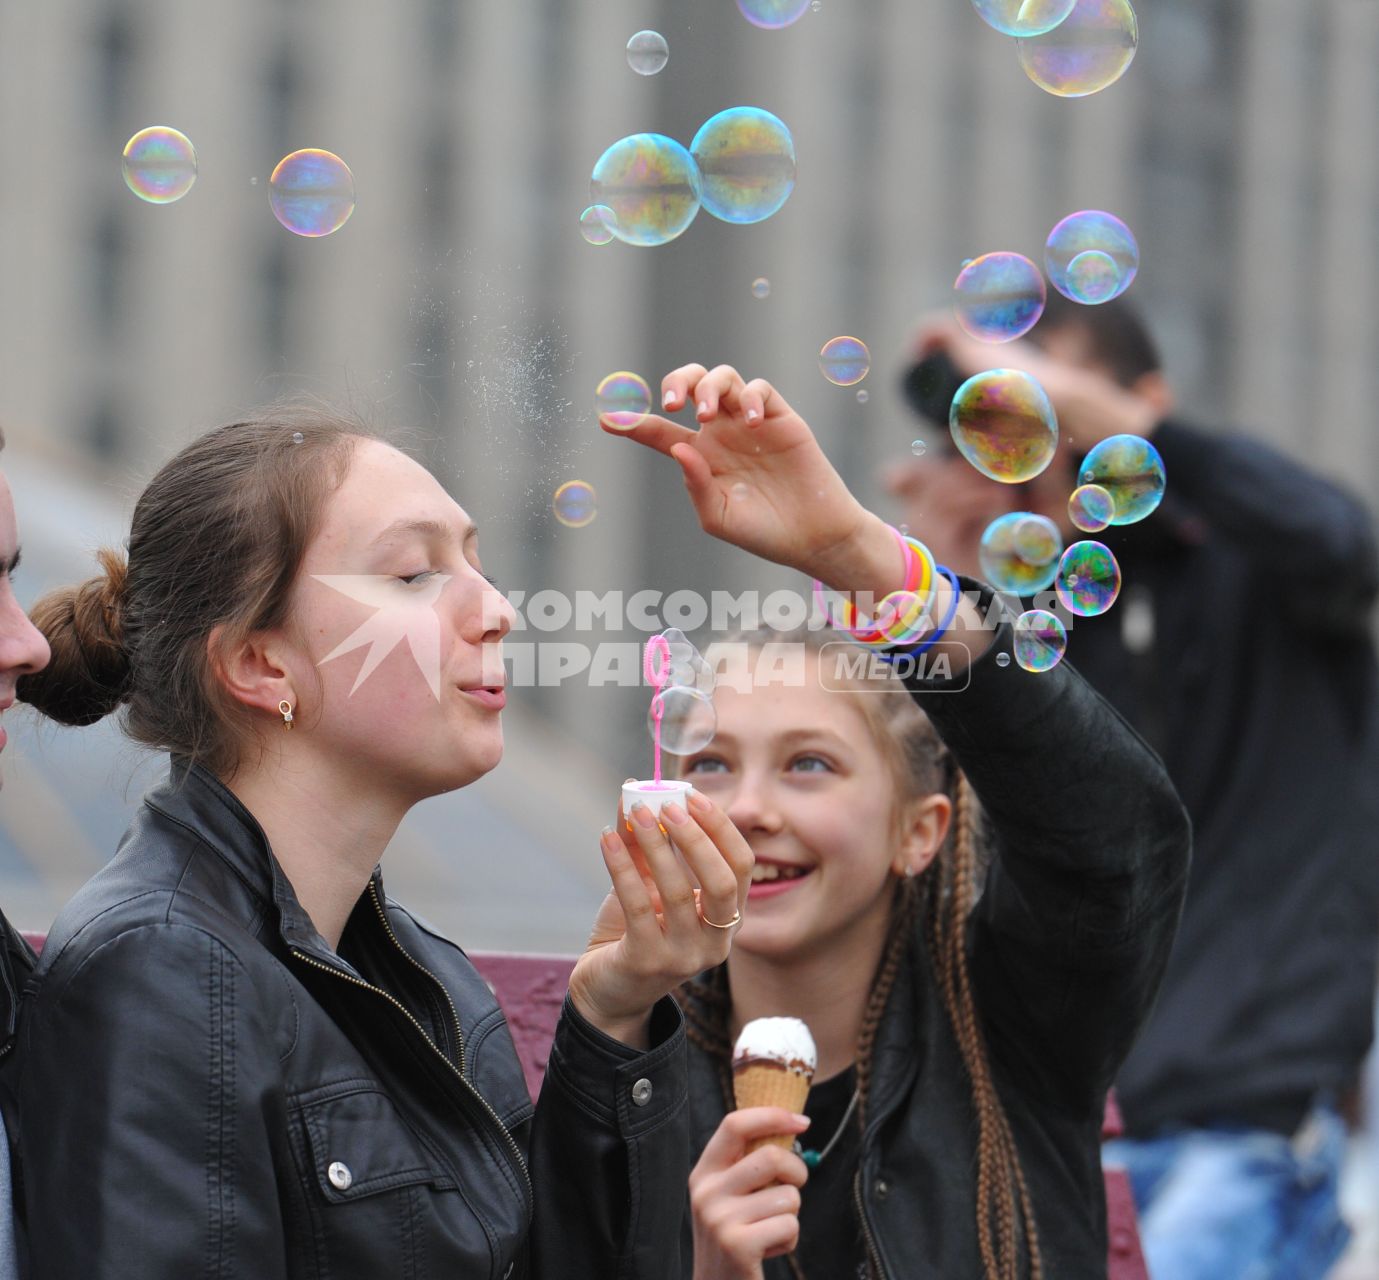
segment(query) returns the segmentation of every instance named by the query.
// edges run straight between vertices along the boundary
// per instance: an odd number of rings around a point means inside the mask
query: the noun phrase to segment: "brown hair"
[[[937,983],[968,1077],[978,1126],[976,1227],[986,1280],[1019,1280],[1023,1270],[1033,1280],[1043,1277],[1033,1205],[1005,1110],[992,1077],[980,1016],[974,1004],[966,948],[966,927],[987,859],[979,799],[928,721],[908,693],[893,686],[877,691],[877,682],[855,677],[850,682],[869,695],[857,698],[870,729],[893,768],[899,804],[942,790],[954,800],[954,818],[943,847],[925,874],[898,882],[882,957],[868,997],[856,1051],[857,1125],[864,1132],[875,1040],[893,985],[912,947],[920,921]],[[689,1038],[718,1061],[726,1106],[732,1107],[730,1000],[726,964],[681,988]],[[783,632],[762,630],[735,637],[728,644],[799,643],[816,652],[839,640],[831,630]],[[792,1254],[788,1260],[797,1280],[803,1275]]]
[[[234,772],[242,760],[256,712],[231,696],[215,673],[216,658],[207,640],[221,626],[220,650],[251,633],[288,624],[292,584],[329,498],[346,478],[357,440],[380,438],[361,422],[323,406],[302,403],[270,407],[258,416],[211,430],[183,449],[156,474],[136,503],[126,556],[109,548],[97,552],[103,575],[47,594],[31,609],[32,620],[49,642],[53,658],[45,669],[19,679],[17,696],[63,725],[88,725],[123,706],[123,729],[138,743],[187,758],[224,777]]]

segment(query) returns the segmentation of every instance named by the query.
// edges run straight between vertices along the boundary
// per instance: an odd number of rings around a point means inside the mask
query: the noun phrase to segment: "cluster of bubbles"
[[[592,239],[585,226],[590,210],[581,215],[581,228],[589,242],[602,244],[613,238],[638,246],[662,246],[682,234],[702,208],[716,218],[734,224],[752,224],[770,217],[782,207],[794,189],[797,168],[793,137],[781,119],[760,108],[747,106],[727,109],[704,122],[688,148],[666,135],[651,133],[632,134],[611,145],[596,162],[590,180],[592,207],[610,211],[596,216],[609,237]]]
[[[562,525],[572,528],[582,528],[591,523],[597,515],[596,494],[592,485],[580,480],[572,480],[561,484],[553,494],[552,506],[555,517]]]
[[[994,369],[975,375],[960,386],[950,406],[950,431],[959,453],[981,473],[998,482],[1010,484],[1025,482],[1040,474],[1053,459],[1058,439],[1057,417],[1049,398],[1035,378],[1020,370]]]
[[[279,223],[298,236],[317,238],[331,234],[344,225],[355,209],[354,176],[339,155],[311,147],[287,155],[275,166],[269,181],[270,206]],[[126,144],[122,156],[123,178],[130,191],[147,203],[168,204],[180,200],[189,192],[197,177],[198,165],[195,149],[186,135],[169,126],[150,126],[135,133]]]
[[[596,412],[601,423],[617,430],[628,431],[639,425],[649,416],[651,409],[651,391],[645,379],[633,372],[620,371],[608,375],[598,385],[595,392]]]
[[[1101,490],[1109,498],[1112,510],[1107,523],[1118,526],[1132,524],[1144,519],[1160,505],[1166,486],[1166,473],[1161,456],[1153,444],[1141,437],[1128,434],[1110,436],[1094,447],[1084,459],[1079,474],[1079,492],[1088,488]]]
[[[643,30],[636,33],[629,39],[626,49],[628,65],[636,73],[643,76],[651,76],[659,73],[667,65],[669,57],[668,43],[663,35],[653,30]]]
[[[1064,542],[1057,525],[1044,516],[1028,512],[1012,512],[999,517],[988,525],[979,542],[979,558],[984,576],[998,590],[1025,596],[1049,588],[1057,575]]]
[[[689,755],[706,747],[716,733],[717,721],[712,697],[715,681],[713,669],[680,629],[671,628],[661,633],[669,649],[669,667],[664,685],[653,698],[647,720],[648,732],[655,738],[658,717],[660,722],[660,742],[663,750],[676,755]]]
[[[870,354],[865,342],[855,337],[844,335],[832,339],[825,343],[819,354],[819,367],[825,378],[834,385],[846,387],[858,384],[866,377],[870,369]]]
[[[1134,9],[1128,0],[972,0],[979,16],[997,31],[1016,37],[1019,62],[1031,81],[1046,92],[1061,97],[1081,97],[1096,93],[1117,81],[1129,67],[1138,46],[1138,28]]]

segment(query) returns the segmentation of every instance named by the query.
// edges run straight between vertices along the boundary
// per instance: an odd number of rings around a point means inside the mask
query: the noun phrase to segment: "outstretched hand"
[[[770,560],[828,580],[830,567],[869,532],[874,518],[857,502],[818,444],[809,427],[772,386],[761,378],[746,382],[737,370],[725,364],[710,371],[695,363],[675,370],[662,381],[663,406],[670,413],[693,404],[700,427],[697,431],[654,414],[630,431],[600,423],[609,434],[624,435],[673,458],[680,465],[690,498],[702,528],[714,536]]]

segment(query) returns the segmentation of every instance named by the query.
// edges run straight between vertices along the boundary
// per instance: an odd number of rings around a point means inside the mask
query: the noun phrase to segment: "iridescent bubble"
[[[973,0],[977,12],[990,26],[1007,35],[1026,37],[1042,34],[1053,29],[1066,19],[1078,0]]]
[[[348,221],[355,208],[355,188],[351,171],[342,159],[329,151],[310,148],[290,153],[279,162],[269,179],[270,204],[277,220],[287,229],[297,235],[310,238],[324,237],[337,231]]]
[[[852,386],[862,381],[868,374],[870,367],[870,355],[866,344],[856,337],[840,336],[832,339],[822,347],[819,357],[819,366],[826,379],[837,386]]]
[[[188,138],[178,130],[165,126],[152,126],[141,130],[130,138],[123,151],[122,168],[125,183],[134,194],[149,203],[164,204],[175,202],[185,196],[194,183],[197,175],[197,161],[194,147]]]
[[[1050,231],[1045,248],[1045,265],[1049,280],[1058,291],[1073,301],[1089,303],[1104,302],[1124,292],[1135,278],[1139,263],[1139,250],[1134,237],[1125,223],[1114,215],[1100,210],[1083,210],[1065,217]],[[1115,278],[1110,292],[1103,292],[1108,276],[1101,258],[1109,259]],[[1078,264],[1076,279],[1073,272],[1074,261]]]
[[[995,662],[1000,668],[1005,668],[1009,666],[1011,660],[1009,654],[1004,652],[998,652],[995,656]]]
[[[1061,603],[1076,616],[1091,617],[1107,612],[1117,598],[1121,585],[1121,570],[1111,549],[1096,540],[1082,540],[1069,546],[1059,561],[1055,589]]]
[[[1026,512],[1013,512],[997,517],[984,531],[979,544],[979,558],[984,578],[998,590],[1021,596],[1027,596],[1045,589],[1052,584],[1058,572],[1058,553],[1039,563],[1029,561],[1022,556],[1018,532],[1027,521],[1043,521],[1051,530],[1059,551],[1061,551],[1061,538],[1056,527],[1042,517]],[[1042,543],[1037,549],[1038,555],[1043,553]]]
[[[584,210],[580,217],[580,228],[583,238],[592,245],[601,246],[609,243],[615,238],[614,227],[617,219],[612,209],[604,205],[591,205]]]
[[[596,408],[600,423],[619,430],[631,430],[646,419],[651,409],[651,392],[646,380],[636,373],[621,371],[606,376],[596,387]]]
[[[760,28],[773,30],[787,27],[798,21],[809,7],[810,0],[737,0],[738,9],[748,21]]]
[[[1118,80],[1128,68],[1136,52],[1138,33],[1136,17],[1129,0],[1078,0],[1072,11],[1058,26],[1044,34],[1018,39],[1018,57],[1027,75],[1037,86],[1058,97],[1081,97],[1098,92]]]
[[[1116,296],[1120,291],[1120,272],[1113,258],[1099,250],[1087,250],[1076,255],[1069,264],[1067,272],[1068,291],[1074,300],[1090,305],[1100,304]]]
[[[1115,508],[1111,495],[1107,490],[1097,484],[1083,484],[1077,488],[1069,498],[1069,517],[1074,526],[1083,532],[1100,532],[1111,524]]]
[[[771,289],[770,281],[765,277],[758,277],[752,283],[751,290],[754,297],[758,299],[765,299],[770,295]]]
[[[1045,516],[1029,513],[1016,523],[1013,534],[1015,550],[1021,559],[1033,566],[1045,566],[1056,560],[1063,550],[1062,536],[1056,524]]]
[[[1030,610],[1020,615],[1013,625],[1013,645],[1015,661],[1026,671],[1037,673],[1049,671],[1059,664],[1066,653],[1067,643],[1066,628],[1057,615],[1045,610]]]
[[[714,737],[717,727],[716,713],[711,697],[698,688],[685,685],[671,685],[659,691],[653,698],[648,714],[648,731],[655,737],[657,712],[660,711],[660,742],[662,749],[671,754],[686,755],[703,749]]]
[[[796,155],[790,131],[780,119],[764,109],[743,106],[720,112],[701,125],[689,148],[702,176],[702,208],[719,219],[736,224],[757,223],[779,211],[794,188],[796,177]]]
[[[1045,308],[1046,290],[1042,274],[1032,261],[1020,254],[1001,252],[986,254],[971,260],[962,268],[954,283],[956,317],[961,327],[974,338],[993,343],[1010,341],[1027,333],[1037,322]]]
[[[917,457],[925,454],[927,446],[925,442],[921,439],[917,439],[911,442],[910,450],[912,454]]]
[[[627,60],[631,69],[639,75],[648,76],[657,74],[667,65],[669,54],[668,45],[664,36],[653,30],[644,30],[636,33],[629,39],[626,49]]]
[[[616,237],[630,244],[642,246],[662,245],[678,237],[692,222],[700,209],[702,181],[693,157],[679,142],[660,134],[644,133],[624,137],[606,150],[595,165],[590,185],[592,203],[610,206],[616,216],[612,228]]]
[[[592,486],[583,481],[575,480],[560,485],[554,493],[552,505],[555,516],[560,523],[570,528],[581,528],[592,522],[596,515],[596,495]]]
[[[1135,523],[1145,518],[1160,505],[1166,486],[1166,474],[1160,453],[1149,441],[1134,435],[1122,434],[1109,437],[1093,448],[1084,459],[1079,475],[1079,484],[1099,486],[1109,494],[1115,511],[1109,523],[1117,526]]]
[[[1045,392],[1035,378],[1019,370],[993,369],[977,375],[962,383],[950,407],[950,431],[960,453],[983,474],[1002,483],[1019,483],[1033,478],[1046,468],[1054,455],[1058,437],[1057,417]]]
[[[859,389],[856,394],[856,399],[859,404],[866,404],[869,400],[869,392],[865,389]]]

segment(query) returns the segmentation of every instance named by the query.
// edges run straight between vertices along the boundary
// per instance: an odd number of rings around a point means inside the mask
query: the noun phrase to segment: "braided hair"
[[[894,690],[858,700],[874,736],[885,746],[902,800],[942,791],[953,799],[953,820],[944,845],[925,873],[897,883],[886,939],[868,997],[856,1048],[857,1125],[864,1131],[876,1036],[897,977],[908,957],[919,926],[967,1074],[977,1126],[975,1219],[984,1280],[1044,1280],[1033,1204],[1007,1116],[992,1075],[981,1020],[973,998],[966,946],[966,929],[988,862],[979,798],[908,693]],[[726,1108],[734,1107],[731,1068],[731,998],[726,963],[683,985],[680,992],[690,1039],[716,1063]],[[767,630],[734,638],[747,645],[798,642],[818,652],[831,638],[831,632],[777,632]],[[805,1278],[792,1254],[787,1260],[797,1280]]]

